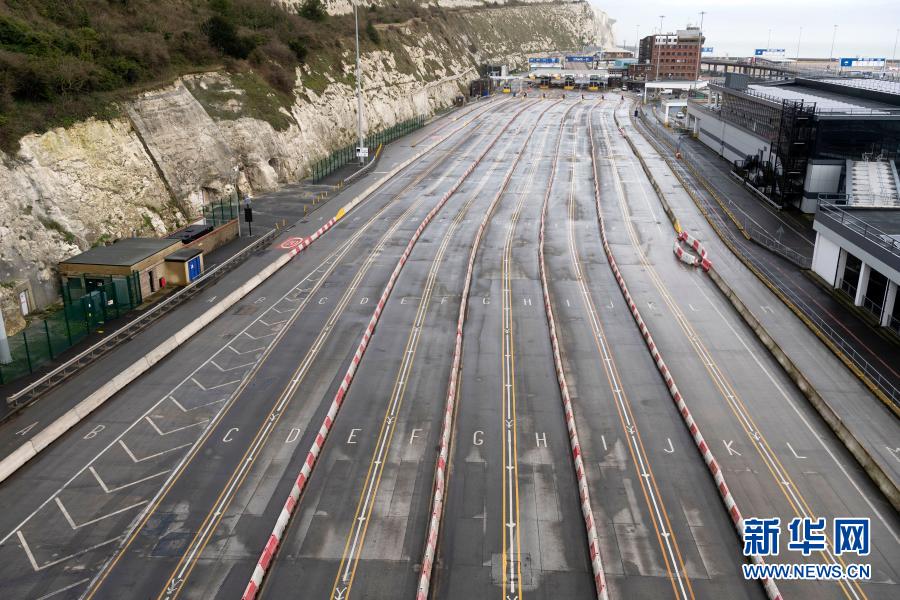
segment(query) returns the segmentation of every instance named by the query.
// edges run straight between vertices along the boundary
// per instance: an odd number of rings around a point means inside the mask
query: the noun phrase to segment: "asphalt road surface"
[[[786,598],[896,598],[900,592],[900,518],[704,273],[678,262],[672,251],[673,231],[637,160],[613,122],[613,111],[628,117],[620,97],[553,93],[551,98],[504,98],[465,108],[388,147],[377,170],[317,211],[327,214],[395,165],[435,143],[435,147],[393,177],[336,226],[220,318],[88,417],[0,485],[0,577],[4,598],[240,598],[399,258],[422,221],[450,189],[456,189],[412,247],[258,594],[263,598],[386,599],[415,598],[430,514],[435,467],[467,264],[479,224],[487,215],[487,226],[476,250],[451,448],[447,494],[429,597],[433,598],[567,599],[596,597],[588,543],[543,302],[537,242],[544,197],[548,195],[545,264],[610,598],[765,598],[762,584],[742,577],[743,547],[713,481],[632,319],[603,251],[597,219],[602,217],[617,263],[745,517],[781,517],[782,551],[768,563],[867,563],[872,569],[870,581],[776,582]],[[307,235],[321,223],[310,218],[152,328],[0,427],[0,447],[8,451],[141,353],[275,259],[289,237]],[[870,518],[873,549],[868,556],[787,550],[787,524],[793,517]],[[756,299],[759,285],[711,239],[693,205],[671,184],[664,189],[684,222],[705,239],[719,271]],[[823,362],[830,386],[822,394],[876,404],[847,371]],[[873,444],[900,443],[897,422],[886,419],[873,430]],[[781,327],[800,336],[804,325],[783,312]]]

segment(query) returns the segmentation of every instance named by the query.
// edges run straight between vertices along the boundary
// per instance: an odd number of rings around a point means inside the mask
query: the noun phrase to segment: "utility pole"
[[[635,53],[634,58],[637,59],[639,54],[639,44],[640,40],[639,31],[640,26],[639,24],[635,26],[636,28],[636,34]]]
[[[766,48],[767,53],[771,45],[771,35],[772,31],[771,27],[768,31],[768,35],[766,47]]]
[[[896,58],[898,42],[898,38],[900,38],[900,28],[898,28],[895,35],[895,41],[892,56],[892,62],[896,62]]]
[[[658,81],[659,79],[659,72],[661,57],[661,51],[657,42],[663,35],[663,23],[664,15],[660,15],[660,26],[659,37],[654,40],[653,49],[656,55],[656,73],[655,80]]]
[[[703,25],[704,17],[707,11],[700,11],[700,25],[698,33],[698,46],[697,69],[696,80],[700,81],[701,69],[701,65],[703,49]]]
[[[802,36],[802,29],[803,31],[802,25],[799,29],[798,38],[797,48],[795,60],[797,61],[797,67],[799,70],[799,62],[800,48]]]
[[[834,54],[834,48],[836,36],[837,28],[838,30],[838,26],[836,23],[833,27],[833,35],[830,54],[829,59],[829,63],[833,60]],[[830,68],[830,63],[829,66]]]
[[[361,73],[360,60],[359,37],[358,7],[356,2],[354,2],[355,35],[356,43],[356,88],[357,110],[358,146],[360,150],[359,160],[362,164],[365,160],[361,152],[364,145],[363,134],[363,118],[362,107],[361,84]]]

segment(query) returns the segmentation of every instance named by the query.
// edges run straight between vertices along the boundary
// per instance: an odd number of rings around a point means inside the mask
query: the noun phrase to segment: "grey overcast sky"
[[[787,57],[792,58],[796,55],[801,26],[800,55],[804,57],[829,57],[834,25],[838,25],[834,51],[835,57],[863,56],[892,58],[897,30],[900,26],[900,1],[862,0],[678,0],[651,1],[641,0],[590,0],[616,21],[613,27],[617,45],[634,45],[637,25],[642,36],[659,31],[660,15],[665,15],[663,27],[667,32],[690,24],[699,24],[699,11],[706,11],[703,26],[707,46],[714,47],[716,55],[749,56],[755,48],[765,48],[771,28],[771,48],[785,48]]]

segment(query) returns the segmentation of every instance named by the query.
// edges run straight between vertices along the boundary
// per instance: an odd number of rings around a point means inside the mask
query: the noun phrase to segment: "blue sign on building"
[[[886,59],[884,58],[862,58],[857,57],[853,58],[840,58],[840,67],[881,67],[885,65]]]
[[[559,63],[559,57],[532,57],[528,59],[529,63],[548,64],[554,64]]]

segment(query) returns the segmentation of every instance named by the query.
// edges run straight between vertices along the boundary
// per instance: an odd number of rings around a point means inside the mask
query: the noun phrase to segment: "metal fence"
[[[784,243],[748,216],[739,205],[726,195],[719,194],[713,190],[711,184],[702,178],[685,151],[684,156],[684,163],[693,174],[695,179],[703,185],[708,193],[727,213],[729,218],[741,227],[750,240],[777,254],[803,269],[811,269],[812,257]],[[654,119],[642,118],[639,123],[646,128],[653,130],[653,137],[666,146],[673,152],[681,148],[672,146],[670,135]],[[682,171],[683,177],[688,175],[681,162],[676,162],[674,167]]]
[[[895,406],[900,406],[900,389],[874,365],[869,362],[856,348],[856,340],[849,340],[840,333],[822,316],[818,307],[814,307],[777,273],[767,267],[765,262],[757,259],[752,253],[743,254],[763,276],[785,296],[859,369],[876,385]],[[735,242],[738,234],[726,226],[721,229],[731,239],[731,243],[740,248]],[[849,285],[843,290],[853,297],[856,290],[855,286]],[[724,224],[724,217],[716,211],[712,211],[719,223]],[[647,119],[640,119],[641,124],[646,125]],[[753,239],[760,244],[760,237]],[[652,135],[652,139],[659,139]],[[652,141],[648,138],[652,146]]]
[[[313,182],[319,182],[334,171],[356,159],[356,143],[352,143],[333,152],[325,158],[313,164],[311,168],[311,178]],[[400,122],[389,128],[371,134],[365,138],[364,142],[367,148],[374,148],[380,145],[389,143],[422,127],[425,123],[425,116],[419,116],[408,120]]]
[[[238,218],[238,207],[236,201],[230,198],[227,198],[202,206],[202,215],[206,223],[214,227],[218,227]]]
[[[12,361],[6,364],[0,364],[0,384],[8,383],[23,376],[33,373],[43,365],[59,356],[110,320],[115,319],[139,305],[142,299],[137,273],[126,277],[90,277],[69,279],[62,286],[63,304],[58,310],[49,311],[41,320],[33,320],[24,330],[8,338]]]

